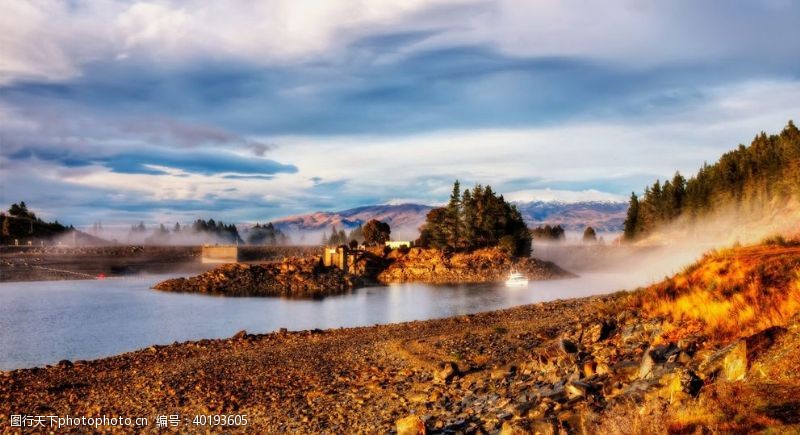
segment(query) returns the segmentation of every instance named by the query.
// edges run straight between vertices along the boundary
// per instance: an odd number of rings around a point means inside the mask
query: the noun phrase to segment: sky
[[[368,204],[443,203],[457,178],[466,186],[485,183],[514,200],[625,200],[630,193],[679,170],[687,175],[762,131],[777,133],[800,112],[800,2],[789,0],[638,0],[607,2],[583,0],[400,0],[132,1],[110,0],[0,0],[0,188],[4,205],[23,200],[40,215],[76,225],[185,222],[206,217],[244,223],[321,210],[340,210]]]

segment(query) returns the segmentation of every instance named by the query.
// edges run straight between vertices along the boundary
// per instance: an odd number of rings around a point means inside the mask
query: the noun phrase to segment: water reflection
[[[167,344],[177,341],[229,337],[239,330],[262,333],[284,327],[293,330],[361,326],[455,316],[550,300],[571,298],[603,293],[645,284],[623,274],[589,273],[579,278],[531,283],[529,288],[509,288],[495,284],[448,285],[404,284],[361,289],[351,294],[332,297],[319,301],[260,298],[229,298],[157,292],[149,289],[151,285],[167,276],[152,276],[94,281],[70,281],[0,284],[0,370],[56,363],[62,359],[94,359],[158,344]]]

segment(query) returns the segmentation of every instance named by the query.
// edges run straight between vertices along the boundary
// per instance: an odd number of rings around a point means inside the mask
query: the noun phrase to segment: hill
[[[550,201],[532,201],[530,202],[514,202],[529,227],[536,227],[542,225],[561,225],[566,231],[583,231],[586,226],[590,226],[598,231],[609,232],[622,231],[628,205],[624,202],[604,201],[590,201],[572,202]]]
[[[276,228],[288,233],[329,231],[332,226],[342,229],[351,229],[364,224],[371,219],[376,219],[387,223],[392,227],[392,236],[413,239],[417,237],[419,227],[425,222],[426,214],[435,207],[418,204],[401,204],[399,205],[371,205],[334,212],[319,212],[282,218],[273,222]],[[530,201],[528,202],[514,202],[529,227],[534,227],[546,224],[554,225],[559,224],[569,231],[581,231],[588,225],[600,231],[621,231],[628,205],[626,203],[598,201],[570,202],[550,201]]]
[[[286,217],[273,221],[274,225],[284,231],[296,232],[301,231],[320,231],[329,230],[333,225],[338,228],[351,229],[364,224],[371,219],[376,219],[387,223],[394,228],[399,227],[408,227],[417,228],[425,221],[425,216],[433,207],[417,204],[402,204],[398,205],[377,205],[365,206],[334,212],[325,212],[321,211],[313,213]]]

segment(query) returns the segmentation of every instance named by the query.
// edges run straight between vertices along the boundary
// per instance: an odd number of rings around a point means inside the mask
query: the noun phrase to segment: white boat
[[[512,271],[509,275],[508,279],[506,281],[506,286],[511,286],[516,287],[527,286],[529,282],[527,278],[521,273]]]

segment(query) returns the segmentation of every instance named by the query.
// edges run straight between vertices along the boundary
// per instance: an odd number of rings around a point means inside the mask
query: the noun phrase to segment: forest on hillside
[[[704,164],[695,175],[687,180],[678,172],[669,180],[662,182],[658,180],[651,186],[646,187],[641,198],[632,192],[623,234],[628,241],[644,237],[664,225],[681,218],[693,221],[732,205],[736,211],[745,213],[762,210],[771,203],[786,200],[791,197],[800,197],[800,132],[791,120],[779,135],[768,135],[763,132],[756,136],[749,146],[741,145],[736,149],[726,153],[713,165]]]

